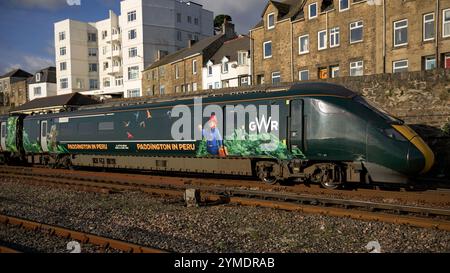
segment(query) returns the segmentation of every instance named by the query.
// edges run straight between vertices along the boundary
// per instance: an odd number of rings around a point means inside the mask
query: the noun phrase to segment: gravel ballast
[[[368,252],[365,247],[369,242],[376,241],[380,243],[382,252],[450,252],[450,232],[377,222],[371,222],[262,208],[246,207],[227,205],[193,208],[186,208],[182,200],[156,197],[136,192],[128,192],[117,194],[102,194],[81,192],[44,186],[37,186],[16,182],[0,182],[0,213],[73,229],[169,251],[187,253],[208,252],[241,252],[246,253],[250,252],[315,253],[319,252],[334,253],[361,253]],[[0,240],[20,244],[20,236],[13,236],[0,227]],[[58,252],[58,249],[46,248],[41,251]]]

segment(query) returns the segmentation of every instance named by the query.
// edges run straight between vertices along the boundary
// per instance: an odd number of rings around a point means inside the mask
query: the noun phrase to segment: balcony
[[[120,60],[122,57],[122,51],[120,50],[113,50],[111,53],[111,55],[107,56],[107,59],[111,59],[115,60],[113,59]]]

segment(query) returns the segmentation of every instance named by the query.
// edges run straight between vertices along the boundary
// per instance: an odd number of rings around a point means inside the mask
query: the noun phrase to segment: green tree
[[[220,14],[221,15],[217,15],[214,20],[214,26],[216,33],[221,31],[222,30],[222,26],[225,20],[225,18],[228,22],[232,22],[232,17],[230,15]]]

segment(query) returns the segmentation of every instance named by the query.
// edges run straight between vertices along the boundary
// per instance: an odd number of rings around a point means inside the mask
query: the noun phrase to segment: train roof
[[[283,97],[298,96],[325,97],[323,96],[336,97],[350,99],[358,95],[358,94],[342,86],[330,83],[314,82],[283,84],[276,85],[254,86],[243,88],[233,88],[223,89],[218,92],[218,90],[209,90],[192,93],[158,97],[159,98],[145,98],[121,99],[111,100],[101,104],[81,106],[78,110],[74,111],[47,115],[50,116],[67,116],[88,113],[133,109],[161,107],[172,107],[176,105],[191,105],[195,97],[201,97],[204,104],[221,103],[228,101],[241,101],[259,99],[271,99]]]

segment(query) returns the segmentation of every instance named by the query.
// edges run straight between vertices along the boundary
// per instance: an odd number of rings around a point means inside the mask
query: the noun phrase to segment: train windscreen
[[[404,121],[395,117],[392,116],[387,112],[380,107],[371,103],[367,101],[362,97],[361,96],[357,96],[353,99],[357,102],[363,105],[387,121],[391,124],[395,124],[402,125],[404,124]]]

